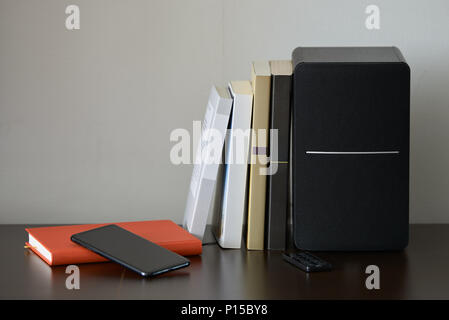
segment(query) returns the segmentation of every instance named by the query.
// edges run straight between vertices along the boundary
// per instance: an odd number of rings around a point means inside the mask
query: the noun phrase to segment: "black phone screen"
[[[76,243],[110,260],[120,264],[144,276],[154,276],[166,272],[188,266],[190,263],[188,259],[143,238],[116,225],[108,225],[102,227],[79,233],[72,235],[71,240]]]

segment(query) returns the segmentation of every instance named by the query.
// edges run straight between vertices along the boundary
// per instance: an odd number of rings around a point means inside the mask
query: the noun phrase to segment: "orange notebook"
[[[29,239],[26,245],[41,258],[50,265],[59,265],[74,264],[109,261],[107,259],[75,243],[70,240],[71,235],[99,227],[111,224],[111,223],[104,224],[94,224],[29,228],[25,229],[29,234]],[[113,223],[144,238],[181,255],[185,256],[202,254],[202,242],[181,227],[169,220],[155,220],[151,221],[125,222]]]

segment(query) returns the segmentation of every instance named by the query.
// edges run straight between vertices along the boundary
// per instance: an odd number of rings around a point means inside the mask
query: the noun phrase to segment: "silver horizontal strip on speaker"
[[[332,155],[370,155],[389,154],[398,154],[401,152],[399,151],[306,151],[306,154],[311,154]]]

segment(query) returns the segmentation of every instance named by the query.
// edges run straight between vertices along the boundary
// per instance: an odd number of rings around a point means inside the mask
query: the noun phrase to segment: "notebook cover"
[[[27,228],[25,230],[44,246],[52,255],[52,261],[49,261],[27,242],[26,245],[30,246],[30,249],[50,265],[56,265],[75,264],[97,262],[103,262],[108,260],[85,248],[75,243],[70,240],[71,235],[110,224],[91,224],[49,227]],[[197,255],[202,253],[202,245],[201,241],[173,222],[169,220],[154,220],[152,221],[122,222],[118,223],[113,223],[148,240],[153,242],[167,249],[184,256]]]
[[[267,176],[267,206],[265,232],[265,248],[271,250],[285,250],[286,242],[287,217],[288,207],[288,175],[289,145],[290,105],[291,75],[278,75],[272,74],[272,84],[270,129],[278,129],[277,156],[273,150],[276,146],[270,140],[270,166],[275,170],[274,174]]]
[[[253,93],[250,81],[231,81],[229,84],[229,89],[233,98],[233,109],[226,136],[225,150],[223,162],[220,166],[220,173],[219,182],[217,182],[213,222],[214,227],[213,231],[219,245],[223,248],[241,248],[242,232],[246,211],[247,197],[248,157],[250,137],[249,130],[251,126]],[[243,139],[241,157],[239,161],[235,153],[236,148],[240,148],[238,141],[238,132],[248,132],[247,138]]]
[[[222,156],[224,141],[231,111],[232,99],[227,88],[217,86],[213,86],[210,93],[205,117],[202,123],[202,131],[198,147],[196,156],[198,163],[194,164],[185,210],[184,217],[183,227],[198,238],[203,239],[206,227],[208,216],[212,206],[214,193],[216,186],[217,175],[220,161]],[[219,132],[219,136],[212,135],[212,132]]]
[[[266,159],[268,143],[269,113],[270,107],[271,79],[270,67],[267,60],[253,63],[252,74],[252,82],[254,91],[252,125],[253,134],[251,138],[250,158],[251,162],[249,172],[248,207],[246,242],[248,250],[264,250],[264,233],[266,200],[266,185],[267,177],[264,173],[267,169]],[[258,72],[255,68],[264,69],[265,72]],[[263,131],[258,130],[265,130],[265,135],[261,134]]]

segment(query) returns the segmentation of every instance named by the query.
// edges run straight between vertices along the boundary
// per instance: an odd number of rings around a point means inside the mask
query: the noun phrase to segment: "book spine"
[[[220,97],[218,90],[214,85],[211,91],[204,120],[202,124],[202,131],[200,143],[198,145],[197,153],[196,157],[199,162],[194,165],[184,217],[183,226],[192,234],[200,239],[203,239],[209,212],[213,201],[213,195],[217,177],[219,157],[215,159],[217,155],[221,156],[223,149],[224,138],[229,119],[231,107],[232,99]],[[214,143],[219,146],[219,150],[214,150]],[[215,131],[219,133],[219,138],[214,135]]]
[[[264,250],[264,233],[266,200],[266,179],[268,139],[269,117],[271,86],[271,76],[255,76],[253,73],[254,98],[252,128],[252,133],[250,153],[251,162],[250,169],[248,204],[247,235],[247,249],[252,250]]]
[[[241,248],[242,228],[245,212],[248,166],[249,138],[249,130],[251,125],[252,109],[252,94],[236,94],[231,83],[230,88],[234,100],[232,113],[225,144],[226,150],[225,154],[226,160],[223,170],[223,184],[222,199],[220,211],[214,231],[215,236],[220,246],[224,248]],[[234,137],[234,133],[240,132],[248,132],[248,137],[244,139],[241,159],[243,162],[238,161],[239,156],[234,152],[238,151],[239,145]],[[251,85],[247,81],[247,86],[251,93]]]
[[[277,130],[277,141],[270,140],[270,170],[272,174],[267,177],[267,208],[265,230],[265,247],[269,250],[282,250],[286,249],[288,206],[289,161],[290,117],[291,75],[273,75],[271,85],[270,130]],[[275,135],[271,134],[270,139]]]

